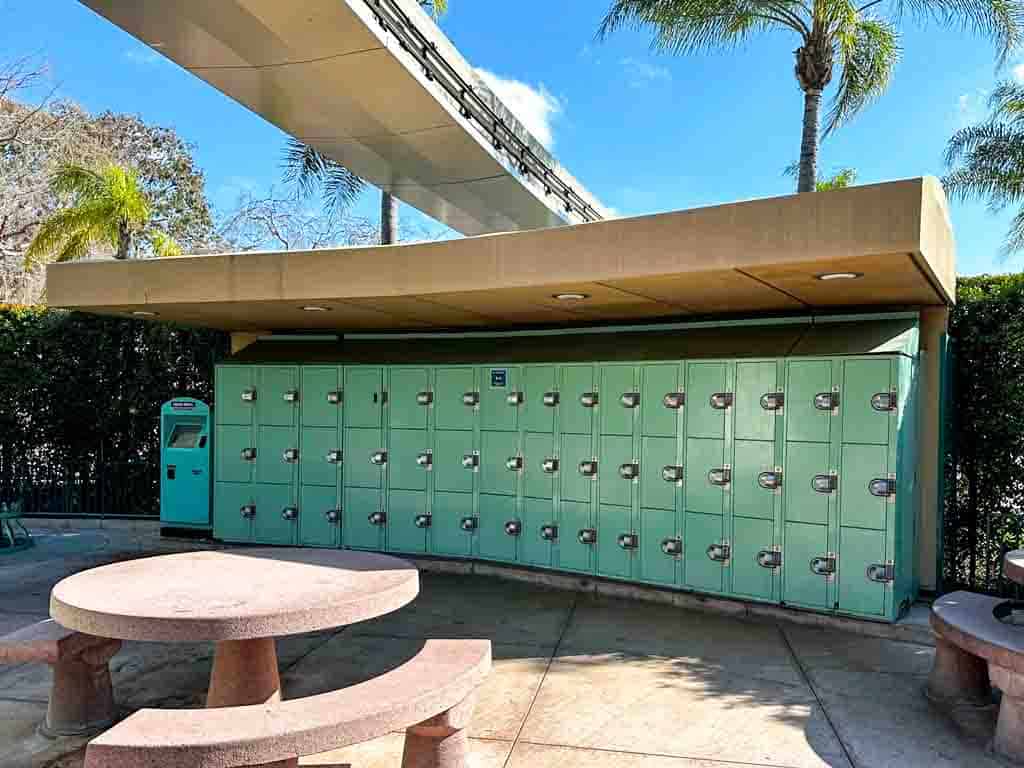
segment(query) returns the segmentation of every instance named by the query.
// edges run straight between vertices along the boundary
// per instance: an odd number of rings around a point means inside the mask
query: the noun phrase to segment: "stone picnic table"
[[[1004,574],[1006,578],[1018,584],[1024,585],[1024,550],[1014,550],[1006,553],[1004,557]]]
[[[50,616],[64,627],[97,636],[122,640],[165,642],[214,642],[216,646],[206,707],[241,706],[279,700],[281,696],[275,638],[350,625],[397,610],[418,596],[418,571],[408,562],[384,555],[338,550],[248,549],[229,551],[205,551],[149,557],[99,567],[64,578],[53,588],[50,601]]]

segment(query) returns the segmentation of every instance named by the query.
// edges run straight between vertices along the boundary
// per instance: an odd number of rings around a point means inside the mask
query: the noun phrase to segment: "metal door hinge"
[[[756,559],[757,565],[763,568],[774,570],[781,568],[783,560],[781,546],[775,545],[767,549],[762,550],[757,553]]]
[[[872,564],[867,567],[865,574],[867,579],[872,582],[885,584],[889,589],[893,586],[895,579],[895,566],[893,560],[888,560],[883,563]]]
[[[283,393],[282,398],[286,403],[297,403],[299,400],[299,390],[289,390]]]
[[[681,392],[673,392],[671,393],[666,393],[663,398],[662,401],[663,406],[669,409],[679,410],[685,407],[685,393]]]
[[[560,401],[560,394],[556,391],[552,391],[550,392],[546,392],[543,396],[543,404],[548,407],[556,407]]]
[[[558,537],[558,526],[553,524],[547,524],[540,527],[540,538],[546,541],[555,541]]]
[[[343,391],[332,391],[327,393],[326,398],[328,403],[334,405],[340,405],[343,401]]]
[[[820,474],[813,477],[811,485],[813,490],[819,493],[828,494],[832,493],[838,489],[838,474],[834,471],[827,474]]]
[[[896,391],[877,393],[873,395],[870,402],[873,410],[880,412],[891,412],[897,410],[898,400]]]
[[[504,525],[504,530],[507,536],[518,537],[521,533],[521,522],[517,520],[509,520]]]
[[[727,465],[726,466],[709,470],[708,475],[707,473],[708,481],[713,485],[723,487],[728,486],[731,481],[731,467]]]
[[[623,393],[620,397],[620,402],[623,407],[631,409],[636,408],[640,405],[641,398],[639,393],[633,392],[629,392],[627,393]]]
[[[579,400],[581,405],[586,408],[595,408],[599,403],[599,394],[596,392],[588,392],[581,394]]]
[[[770,411],[779,411],[783,409],[785,397],[783,392],[764,393],[760,399],[760,405],[763,410]]]
[[[432,452],[428,450],[417,455],[416,460],[417,465],[428,470],[432,469],[433,463]]]
[[[339,464],[343,463],[343,452],[340,450],[330,450],[326,456],[326,462],[334,464]]]
[[[512,391],[506,395],[506,403],[511,406],[516,407],[520,406],[524,401],[524,394],[519,391]]]
[[[241,400],[244,402],[255,402],[257,399],[257,390],[254,388],[249,388],[242,391],[241,394]]]
[[[341,509],[333,509],[329,510],[325,513],[325,517],[328,522],[332,524],[336,524],[340,522],[342,513]]]
[[[724,410],[729,408],[733,405],[734,399],[733,393],[713,393],[709,399],[709,403],[712,409],[719,410]]]
[[[434,400],[434,393],[431,391],[421,391],[416,396],[416,401],[419,406],[429,406],[433,404]]]
[[[252,504],[248,504],[250,505],[245,505],[240,508],[240,513],[242,518],[247,519],[253,519],[256,515],[256,506]]]
[[[387,451],[379,450],[381,451],[376,451],[370,455],[369,459],[370,463],[379,466],[386,464],[388,455]]]
[[[479,406],[480,402],[480,393],[475,391],[463,393],[462,401],[465,406],[475,408]]]
[[[869,492],[872,496],[890,499],[894,499],[897,493],[897,484],[895,474],[891,474],[888,478],[876,478],[870,481],[868,488]]]
[[[662,470],[662,479],[667,482],[682,483],[684,476],[684,467],[677,465],[665,465]]]
[[[598,471],[598,459],[588,459],[580,462],[578,466],[578,470],[580,474],[586,477],[593,477],[597,475]]]
[[[460,520],[460,527],[463,531],[468,532],[475,531],[478,527],[478,519],[475,517],[469,516],[471,517],[465,517]]]
[[[662,552],[668,556],[677,558],[681,556],[683,551],[683,546],[682,539],[678,537],[670,537],[662,540],[660,546]]]
[[[415,516],[414,521],[414,526],[421,529],[430,528],[432,521],[432,516],[429,514],[420,514]]]
[[[541,464],[542,470],[546,473],[552,474],[558,471],[559,465],[559,460],[554,457],[548,457],[543,460]]]
[[[370,514],[367,519],[371,525],[382,526],[386,524],[387,518],[386,513],[382,511],[377,511]]]
[[[474,451],[473,453],[465,454],[462,458],[462,467],[475,472],[479,466],[479,452]]]
[[[634,461],[620,465],[618,472],[621,478],[630,481],[634,481],[639,477],[640,469],[639,463]]]
[[[639,545],[639,538],[637,534],[633,533],[622,533],[617,537],[616,542],[618,546],[624,550],[630,551],[638,549]]]
[[[579,529],[577,537],[579,543],[586,545],[592,545],[596,543],[597,539],[597,530],[590,528]]]
[[[721,563],[724,565],[728,564],[731,556],[731,547],[729,541],[725,540],[720,543],[712,544],[707,548],[706,553],[710,560]]]
[[[837,555],[833,552],[829,552],[824,557],[816,557],[810,560],[809,565],[810,569],[813,574],[823,576],[830,582],[834,580],[836,572]]]
[[[299,450],[296,448],[289,448],[284,451],[282,455],[283,462],[288,463],[296,463],[299,459]]]
[[[282,519],[289,521],[295,521],[298,517],[298,509],[294,507],[287,507],[282,510]]]
[[[813,401],[815,409],[823,411],[834,411],[838,409],[840,402],[840,398],[838,390],[830,392],[825,392],[816,394]]]
[[[257,456],[257,452],[256,448],[251,447],[242,449],[241,454],[241,460],[251,462],[256,460]]]
[[[761,488],[772,491],[778,490],[782,487],[783,476],[781,471],[767,471],[761,472],[758,476],[758,483]]]
[[[505,467],[510,471],[522,471],[524,463],[522,456],[510,456],[505,463]]]

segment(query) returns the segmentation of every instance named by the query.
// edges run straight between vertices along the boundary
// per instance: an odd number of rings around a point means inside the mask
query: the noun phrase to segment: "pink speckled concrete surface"
[[[1007,553],[1004,558],[1004,574],[1006,578],[1018,584],[1024,584],[1024,550],[1014,550]]]

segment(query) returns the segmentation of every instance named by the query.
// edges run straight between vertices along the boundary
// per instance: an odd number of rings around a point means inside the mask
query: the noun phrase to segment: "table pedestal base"
[[[217,643],[206,704],[208,708],[240,706],[266,703],[281,700],[280,682],[274,638],[260,638],[262,639],[221,641]]]

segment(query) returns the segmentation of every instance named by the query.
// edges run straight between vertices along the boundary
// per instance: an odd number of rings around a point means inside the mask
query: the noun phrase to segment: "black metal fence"
[[[83,516],[112,518],[123,517],[155,518],[159,516],[159,467],[147,461],[132,463],[121,462],[100,465],[96,462],[85,462],[77,466],[34,466],[31,471],[18,475],[13,473],[0,477],[0,501],[23,500],[25,515],[31,517],[66,517]]]

